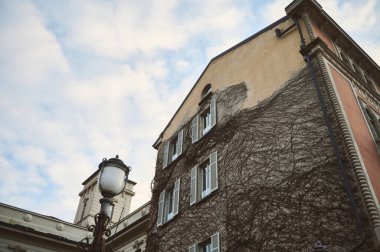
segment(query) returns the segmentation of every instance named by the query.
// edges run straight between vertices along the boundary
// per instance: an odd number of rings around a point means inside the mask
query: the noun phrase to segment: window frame
[[[375,111],[364,101],[360,99],[358,99],[362,112],[364,115],[365,120],[367,124],[371,135],[378,151],[380,154],[380,114],[379,114]]]
[[[210,247],[210,252],[220,252],[220,236],[219,232],[217,232],[215,233],[206,239],[200,242],[193,244],[188,248],[188,252],[201,252],[202,246],[206,245]]]
[[[217,121],[217,113],[216,98],[211,98],[210,102],[206,108],[204,109],[193,118],[190,125],[191,129],[190,131],[191,133],[191,143],[194,143],[198,141],[208,133],[210,132],[212,128],[216,125]],[[209,119],[208,119],[209,123],[207,127],[206,128],[203,126],[207,125],[202,121],[207,117],[208,118],[208,116],[205,117],[205,113],[207,116],[209,113]]]
[[[162,191],[159,196],[158,206],[157,217],[157,226],[161,226],[166,223],[173,219],[178,213],[179,212],[180,194],[180,178],[175,181],[174,185]],[[169,210],[171,206],[172,211],[170,213]],[[167,196],[171,194],[173,196]]]
[[[190,206],[191,206],[200,201],[208,197],[215,191],[218,189],[218,160],[217,151],[215,151],[210,154],[208,158],[198,165],[192,168],[190,172]],[[208,162],[207,168],[209,172],[208,177],[206,174],[206,179],[209,179],[209,189],[206,185],[206,190],[203,190],[204,179],[202,171],[204,164],[207,164]],[[207,180],[206,183],[207,186]]]
[[[167,167],[178,158],[182,154],[183,148],[183,129],[181,129],[178,133],[164,144],[163,149],[163,169]],[[174,151],[174,145],[175,147],[175,154]]]

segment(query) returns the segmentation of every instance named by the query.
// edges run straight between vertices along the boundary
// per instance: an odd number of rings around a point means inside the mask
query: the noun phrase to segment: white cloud
[[[79,198],[77,194],[82,188],[81,183],[96,170],[103,157],[109,158],[119,154],[121,159],[133,168],[129,179],[136,181],[136,195],[132,201],[133,209],[150,200],[150,183],[154,173],[156,151],[151,146],[185,97],[210,59],[247,37],[244,33],[248,30],[252,33],[260,28],[247,23],[248,9],[231,0],[189,1],[170,0],[164,1],[133,1],[55,2],[45,1],[35,3],[26,1],[1,3],[7,8],[0,20],[0,81],[0,163],[0,201],[72,221]],[[279,5],[280,17],[285,15],[283,9],[289,2],[273,1]],[[371,48],[377,48],[373,42]]]
[[[33,83],[35,84],[46,78],[48,73],[55,70],[59,73],[64,73],[68,71],[68,65],[63,55],[57,40],[46,30],[42,24],[42,20],[34,6],[27,2],[16,2],[8,3],[4,3],[7,12],[5,16],[12,16],[4,22],[0,22],[0,47],[2,51],[0,55],[0,63],[3,69],[2,73],[11,80],[29,84]]]

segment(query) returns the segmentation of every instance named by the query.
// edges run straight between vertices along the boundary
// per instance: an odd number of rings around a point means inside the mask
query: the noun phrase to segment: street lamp
[[[127,182],[129,173],[131,169],[130,167],[124,164],[122,160],[120,160],[118,155],[115,157],[108,160],[105,157],[99,165],[100,173],[98,183],[98,188],[104,198],[100,199],[101,209],[99,213],[95,215],[95,225],[90,225],[89,230],[93,232],[93,240],[91,244],[88,248],[82,248],[83,251],[94,252],[104,252],[106,247],[104,235],[109,236],[111,231],[106,228],[110,220],[111,210],[111,206],[113,205],[112,198],[117,195],[123,192],[124,189]]]

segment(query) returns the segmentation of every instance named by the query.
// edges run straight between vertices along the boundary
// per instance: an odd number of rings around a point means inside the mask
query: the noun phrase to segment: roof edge
[[[252,40],[267,31],[271,29],[290,18],[289,16],[285,16],[280,19],[247,38],[235,45],[223,52],[211,59],[193,86],[172,117],[164,129],[160,134],[156,141],[153,143],[152,147],[156,149],[158,148],[158,144],[160,143],[160,139],[163,135],[163,134],[170,125],[174,118],[182,107],[187,99],[199,82],[202,77],[205,73],[206,71],[213,62],[227,54],[232,51]]]

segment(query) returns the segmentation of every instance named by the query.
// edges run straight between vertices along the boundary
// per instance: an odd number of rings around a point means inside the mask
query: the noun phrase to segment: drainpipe
[[[362,223],[349,183],[348,175],[347,174],[342,161],[339,149],[333,130],[332,124],[328,117],[328,114],[325,102],[320,89],[315,70],[312,63],[309,53],[305,53],[303,57],[306,62],[308,67],[311,74],[313,84],[316,90],[318,98],[320,104],[324,119],[328,129],[328,134],[331,141],[335,156],[336,156],[338,163],[340,174],[343,180],[343,185],[350,202],[350,204],[355,216],[356,226],[357,230],[360,232],[361,238],[360,242],[355,245],[349,252],[354,251],[359,248],[364,244],[365,240],[365,235]],[[294,16],[295,20],[298,31],[299,31],[301,53],[305,48],[305,40],[300,25],[298,16]]]

